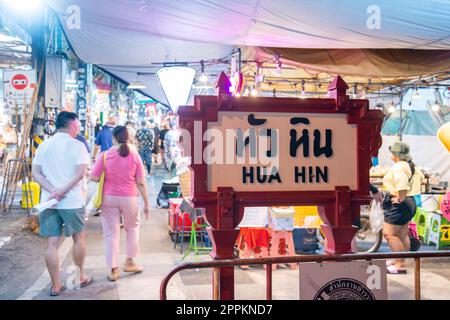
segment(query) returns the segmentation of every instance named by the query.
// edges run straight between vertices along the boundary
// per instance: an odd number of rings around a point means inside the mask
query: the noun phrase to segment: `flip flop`
[[[49,291],[48,292],[49,295],[52,296],[57,296],[61,295],[65,290],[66,288],[63,284],[60,289],[57,291],[53,291],[53,287],[50,287]]]
[[[395,265],[391,265],[387,267],[387,273],[390,274],[407,274],[407,270],[405,269],[398,269]]]
[[[90,277],[88,278],[84,281],[81,284],[80,282],[80,287],[82,288],[86,287],[90,285],[94,282],[94,278]]]

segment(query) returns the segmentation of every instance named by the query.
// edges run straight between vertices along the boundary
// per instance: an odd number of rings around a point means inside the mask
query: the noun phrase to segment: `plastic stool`
[[[295,256],[295,248],[294,244],[292,231],[276,231],[270,230],[271,238],[270,255],[271,257],[288,256]],[[291,269],[296,270],[298,266],[297,263],[289,263]],[[272,264],[272,270],[277,270],[277,264]]]
[[[196,257],[200,252],[205,251],[207,251],[202,253],[207,253],[212,250],[212,247],[208,247],[200,246],[197,245],[197,230],[196,232],[197,227],[204,228],[208,225],[204,224],[197,224],[197,220],[193,220],[192,223],[190,235],[190,241],[189,246],[187,250],[183,256],[181,260],[183,260],[192,252],[194,252]],[[203,230],[199,232],[202,233],[206,232],[206,230]]]
[[[252,232],[253,228],[242,228],[237,240],[237,244],[239,252],[238,256],[241,259],[245,259],[253,257],[256,258],[264,258],[269,256],[269,243],[268,241],[267,246],[263,245],[263,241],[260,241],[254,244],[251,240],[254,237],[258,237],[260,234],[253,235]],[[247,265],[241,265],[240,268],[243,269],[247,269],[250,267]],[[267,233],[267,228],[256,228],[260,231],[262,231],[258,229],[263,229]],[[248,245],[247,239],[248,240],[254,245]],[[245,231],[247,232],[242,233],[243,229],[249,229]],[[266,265],[263,266],[266,268]]]

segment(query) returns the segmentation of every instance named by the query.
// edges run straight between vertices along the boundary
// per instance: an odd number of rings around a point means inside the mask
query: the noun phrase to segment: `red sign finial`
[[[328,88],[328,91],[331,92],[336,91],[337,95],[339,96],[343,96],[346,94],[346,90],[349,88],[345,81],[338,75],[339,76],[336,76],[330,84]]]
[[[226,74],[222,71],[218,79],[218,81],[216,87],[220,88],[219,89],[219,96],[222,95],[231,95],[230,90],[231,85],[232,85],[229,79]]]
[[[338,110],[345,111],[348,106],[348,96],[346,95],[346,91],[348,88],[348,86],[344,80],[338,75],[333,80],[330,84],[328,88],[329,97],[335,99],[336,101],[336,110]]]

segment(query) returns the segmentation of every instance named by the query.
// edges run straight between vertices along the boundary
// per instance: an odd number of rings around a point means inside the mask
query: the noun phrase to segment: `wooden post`
[[[213,300],[219,300],[219,294],[220,286],[219,288],[220,274],[220,269],[218,268],[213,268]]]
[[[421,300],[421,292],[420,267],[420,258],[415,258],[415,300]]]
[[[215,213],[216,223],[207,229],[209,235],[213,246],[213,249],[211,255],[215,260],[230,259],[234,258],[234,247],[239,231],[235,229],[234,220],[234,210],[235,210],[233,201],[234,194],[232,188],[218,188],[217,197],[217,206],[213,207],[206,212],[207,217]],[[214,281],[213,288],[213,295],[216,299],[216,291],[218,287],[219,292],[218,299],[223,300],[234,300],[234,267],[226,267],[215,269],[213,277]],[[210,212],[212,208],[216,209],[215,212]]]

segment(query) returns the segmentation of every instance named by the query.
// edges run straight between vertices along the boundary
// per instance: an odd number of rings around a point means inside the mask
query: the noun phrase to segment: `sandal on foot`
[[[111,272],[110,275],[107,276],[108,280],[111,281],[117,281],[119,279],[120,275],[119,271],[117,270],[118,271]]]
[[[65,290],[66,288],[63,284],[58,291],[53,291],[53,287],[50,287],[48,294],[51,296],[57,296],[61,295]]]
[[[398,269],[395,265],[391,265],[387,267],[387,273],[390,274],[407,274],[407,270],[405,269]]]
[[[94,282],[94,278],[90,277],[89,276],[86,280],[80,283],[80,287],[82,288],[86,287],[90,285]]]
[[[142,267],[138,265],[133,263],[134,264],[125,264],[124,269],[125,272],[134,273],[139,273],[143,271],[143,267]]]

